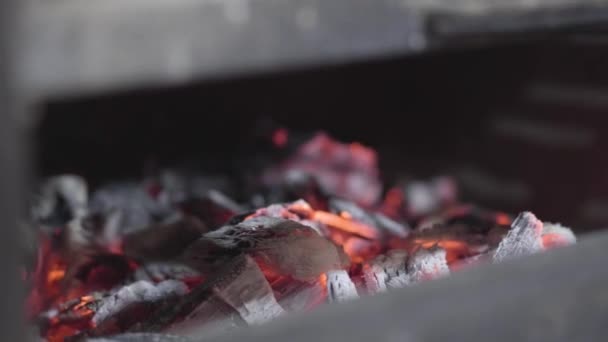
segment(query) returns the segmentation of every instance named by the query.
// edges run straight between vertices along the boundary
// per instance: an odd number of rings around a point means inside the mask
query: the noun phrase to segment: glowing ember
[[[250,195],[251,202],[237,203],[202,180],[181,179],[178,172],[165,172],[172,177],[147,179],[140,183],[117,184],[99,189],[90,196],[85,196],[86,184],[81,179],[75,196],[64,185],[59,193],[47,191],[33,220],[41,226],[36,267],[23,275],[30,289],[26,305],[28,318],[39,325],[41,333],[48,341],[61,341],[73,335],[105,336],[126,331],[168,330],[177,334],[210,326],[231,329],[238,325],[262,323],[291,311],[309,310],[328,302],[340,302],[445,276],[452,272],[479,264],[500,261],[574,243],[576,238],[570,229],[557,224],[543,223],[530,213],[523,213],[514,220],[507,214],[457,203],[457,186],[451,178],[439,177],[429,181],[402,182],[388,189],[383,201],[376,152],[358,143],[340,144],[321,132],[299,147],[293,156],[278,164],[270,166],[259,176],[263,189]],[[44,223],[60,211],[63,202],[74,203],[71,218],[62,225],[48,229]],[[280,128],[271,133],[274,146],[288,151],[298,135],[290,136],[285,128]],[[59,201],[55,196],[76,197],[79,201]],[[93,199],[88,205],[80,202],[89,197]],[[234,181],[233,188],[241,188],[241,182]]]

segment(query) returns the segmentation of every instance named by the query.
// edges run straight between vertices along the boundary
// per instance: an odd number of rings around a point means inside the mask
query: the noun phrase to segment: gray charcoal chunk
[[[532,254],[543,250],[541,235],[543,230],[543,223],[537,219],[535,215],[530,212],[521,212],[513,222],[510,230],[498,246],[493,257],[493,262],[499,262],[513,258]]]

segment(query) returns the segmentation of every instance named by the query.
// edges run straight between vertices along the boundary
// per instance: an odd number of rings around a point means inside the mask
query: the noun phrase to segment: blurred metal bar
[[[420,285],[349,303],[328,306],[310,314],[289,316],[264,326],[247,329],[213,340],[217,342],[241,341],[256,342],[279,341],[303,342],[316,341],[411,341],[420,342],[471,341],[552,341],[563,342],[603,340],[608,333],[606,321],[608,314],[608,273],[605,268],[608,261],[608,231],[586,236],[577,245],[499,264],[485,266],[454,274],[446,279],[428,282]]]
[[[139,87],[166,86],[192,81],[262,72],[266,73],[307,66],[326,65],[417,53],[442,46],[452,39],[467,35],[507,33],[570,27],[607,19],[608,0],[515,0],[511,1],[485,0],[177,0],[110,0],[84,3],[78,0],[32,1],[28,3],[26,33],[22,40],[19,73],[22,87],[36,98]]]
[[[17,22],[16,17],[18,0],[5,0],[0,3],[0,228],[1,232],[0,241],[0,269],[2,273],[0,285],[0,330],[4,341],[23,341],[23,316],[22,312],[23,300],[23,285],[19,280],[19,258],[20,254],[19,247],[17,220],[22,204],[22,161],[24,149],[20,142],[24,137],[17,118],[24,116],[17,112],[18,101],[13,82],[14,43],[18,36],[15,32]]]

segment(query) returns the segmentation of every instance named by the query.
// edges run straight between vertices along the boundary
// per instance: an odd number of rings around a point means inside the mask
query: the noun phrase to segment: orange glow
[[[47,282],[49,283],[53,283],[58,281],[64,278],[65,274],[65,269],[56,269],[49,271],[49,272],[47,276]]]
[[[572,242],[568,240],[559,234],[554,233],[550,233],[548,234],[544,234],[542,237],[542,241],[544,248],[550,248],[561,247],[566,246],[571,244]]]
[[[349,212],[345,211],[341,211],[340,214],[341,217],[348,220],[352,220],[353,218],[351,214]]]
[[[319,281],[321,285],[322,285],[324,289],[325,288],[327,287],[327,275],[324,273],[319,276]]]
[[[511,223],[511,218],[506,214],[502,213],[498,213],[496,216],[496,223],[500,225],[506,226],[510,226],[512,222]]]
[[[359,235],[366,238],[373,239],[377,239],[380,237],[378,231],[374,228],[365,224],[356,221],[348,220],[342,217],[328,212],[322,211],[315,211],[311,218],[329,226],[350,233]]]
[[[280,148],[284,147],[287,144],[288,140],[288,132],[285,128],[280,128],[275,131],[274,132],[272,138],[274,145]]]

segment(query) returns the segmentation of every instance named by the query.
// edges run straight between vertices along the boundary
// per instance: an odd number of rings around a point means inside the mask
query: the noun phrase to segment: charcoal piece
[[[204,198],[209,195],[209,191],[216,191],[226,193],[231,193],[233,186],[232,182],[226,177],[219,175],[204,174],[204,175],[197,174],[192,170],[184,168],[178,169],[168,169],[162,170],[158,178],[158,182],[160,187],[160,197],[164,197],[166,202],[171,203],[177,203],[185,201],[192,198]]]
[[[420,281],[433,279],[444,276],[449,274],[449,268],[446,261],[446,251],[439,247],[433,247],[429,249],[422,248],[417,251],[408,259],[407,266],[407,271],[410,283],[416,283]]]
[[[136,281],[142,280],[153,281],[159,281],[173,279],[182,281],[201,277],[200,273],[192,268],[182,264],[173,262],[156,262],[142,265],[136,270],[133,276]]]
[[[343,212],[347,212],[352,218],[362,223],[372,226],[376,225],[376,221],[369,212],[365,210],[356,204],[352,202],[336,198],[332,198],[329,202],[329,206],[331,211],[335,213],[339,214]]]
[[[88,342],[194,342],[193,340],[187,337],[174,335],[165,334],[145,333],[127,333],[118,335],[105,337],[89,338],[84,341]]]
[[[244,208],[222,193],[215,190],[210,190],[202,197],[192,198],[182,202],[180,206],[184,212],[188,215],[194,216],[198,218],[209,226],[214,228],[226,223],[231,218],[236,214],[244,212]]]
[[[282,275],[289,275],[299,280],[313,281],[321,274],[329,270],[347,267],[350,263],[349,259],[342,249],[329,240],[321,236],[311,228],[294,221],[270,217],[258,217],[241,222],[234,226],[227,226],[206,234],[198,241],[187,248],[181,260],[203,272],[208,272],[220,266],[235,254],[242,252],[251,255],[267,269]]]
[[[205,300],[184,318],[162,330],[166,333],[195,337],[199,340],[203,338],[210,338],[216,335],[222,334],[247,325],[236,310],[217,296],[213,295]]]
[[[416,181],[406,184],[405,191],[406,201],[409,213],[414,216],[418,216],[427,215],[441,208],[447,204],[453,203],[457,196],[457,189],[453,180],[447,177],[439,177],[428,182]]]
[[[167,280],[155,285],[149,282],[144,281],[140,281],[123,287],[111,295],[105,298],[93,317],[92,322],[98,327],[107,320],[110,319],[119,312],[130,306],[140,303],[149,303],[158,302],[168,297],[175,296],[179,296],[185,294],[188,290],[186,286],[181,282],[173,280]]]
[[[493,257],[493,262],[500,262],[508,259],[532,254],[540,251],[543,249],[541,236],[543,229],[543,223],[537,219],[535,215],[530,212],[521,212],[513,222],[510,230],[498,246]]]
[[[313,219],[314,211],[308,202],[301,199],[290,203],[282,204],[273,204],[255,211],[248,219],[260,217],[267,217],[289,219],[300,223],[313,229],[318,233],[322,235],[325,230],[323,224]]]
[[[391,288],[400,288],[408,285],[410,279],[406,271],[406,266],[408,254],[403,250],[392,250],[385,254],[377,257],[373,260],[365,264],[363,270],[363,278],[367,291],[372,294],[383,292]]]
[[[87,212],[88,196],[87,183],[83,178],[75,175],[59,175],[47,179],[41,187],[38,193],[34,198],[30,211],[30,215],[34,221],[46,226],[63,226],[73,219],[85,216]]]
[[[118,221],[116,224],[122,233],[130,232],[144,228],[154,223],[160,222],[176,213],[171,203],[157,199],[142,186],[136,183],[115,183],[99,189],[93,193],[89,207],[91,213],[99,214],[105,217],[112,215],[116,216]]]
[[[291,312],[307,311],[324,302],[326,295],[326,290],[319,280],[311,282],[300,281],[293,279],[290,277],[282,277],[277,283],[273,282],[271,285],[274,291],[279,303],[286,311]]]
[[[324,133],[317,133],[311,140],[300,146],[293,156],[277,167],[270,168],[263,173],[262,180],[264,184],[271,187],[285,183],[289,174],[295,172],[307,173],[315,177],[324,193],[351,199],[366,206],[376,203],[381,193],[381,185],[376,155],[374,151],[357,143],[345,144],[334,141]]]
[[[238,311],[241,317],[247,324],[252,325],[261,324],[280,316],[286,312],[283,309],[277,302],[274,296],[273,292],[264,275],[256,263],[252,258],[245,256],[245,264],[243,269],[235,279],[221,281],[216,284],[213,289],[214,294],[228,304]]]
[[[394,220],[380,213],[374,213],[374,218],[378,227],[391,234],[400,238],[406,238],[409,234],[411,230],[409,226],[405,223],[401,223]]]
[[[329,201],[330,209],[335,213],[339,214],[345,212],[349,214],[353,219],[369,226],[375,227],[387,233],[398,237],[405,238],[409,232],[409,228],[404,225],[397,222],[380,213],[373,213],[366,210],[354,203],[344,200],[334,198]]]
[[[330,303],[335,302],[342,302],[359,298],[357,290],[355,286],[347,272],[343,270],[332,270],[327,272],[326,271],[327,283],[327,288],[328,300]]]
[[[187,246],[199,239],[204,233],[208,232],[207,227],[197,219],[193,217],[186,217],[176,222],[168,224],[157,224],[142,230],[135,231],[124,235],[122,239],[122,251],[128,256],[138,260],[153,261],[163,261],[171,259],[181,254]]]
[[[543,247],[545,249],[564,246],[570,245],[576,243],[576,237],[570,228],[565,227],[558,223],[551,223],[545,222],[543,225],[542,235],[541,235]]]

